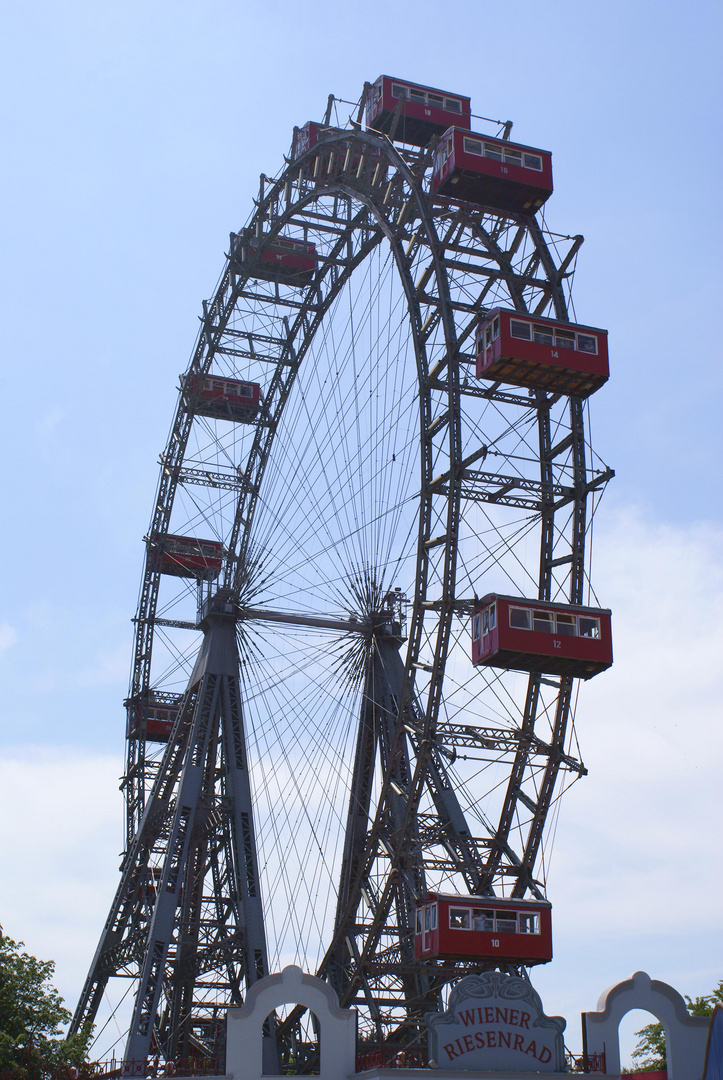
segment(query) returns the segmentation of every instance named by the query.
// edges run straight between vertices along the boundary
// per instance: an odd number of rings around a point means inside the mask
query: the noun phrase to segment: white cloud
[[[584,757],[592,773],[571,796],[569,809],[588,818],[590,831],[582,846],[592,857],[591,836],[607,846],[613,844],[627,878],[628,912],[635,906],[630,881],[648,881],[657,874],[671,877],[667,891],[690,887],[689,874],[672,872],[672,860],[683,856],[689,865],[703,859],[711,841],[710,829],[718,829],[721,804],[719,769],[721,750],[720,700],[723,695],[723,549],[721,531],[704,525],[676,529],[647,524],[638,514],[621,513],[599,542],[597,567],[601,599],[613,608],[614,668],[582,689],[578,728]],[[671,930],[677,916],[661,912],[659,916]],[[686,922],[708,919],[703,911],[688,916]]]
[[[17,640],[17,633],[13,627],[7,623],[2,623],[0,626],[0,654],[4,652],[13,646]]]
[[[122,764],[117,757],[61,748],[18,747],[4,752],[0,767],[0,893],[4,897],[1,920],[5,934],[24,941],[31,954],[57,962],[56,984],[71,1008],[84,979],[116,887],[122,844],[122,800],[117,786]]]
[[[555,921],[556,962],[533,977],[549,1005],[577,1024],[576,1011],[592,1008],[604,987],[643,969],[692,996],[709,992],[720,977],[721,935],[718,898],[723,890],[723,872],[719,858],[723,804],[720,770],[723,748],[720,707],[723,691],[723,539],[721,529],[702,523],[676,527],[659,525],[630,509],[605,516],[596,540],[595,585],[601,604],[613,608],[614,667],[581,688],[577,725],[582,757],[591,772],[563,798],[548,880]],[[568,1041],[576,1045],[574,1029]]]

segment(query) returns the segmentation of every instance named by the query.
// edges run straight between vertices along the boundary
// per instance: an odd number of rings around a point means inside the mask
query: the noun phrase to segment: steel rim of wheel
[[[261,249],[280,233],[315,242],[320,259],[314,283],[303,290],[256,277],[260,261],[247,269],[228,263],[213,300],[208,303],[191,369],[261,383],[263,406],[253,426],[194,416],[181,400],[164,458],[149,547],[167,532],[221,540],[229,551],[222,579],[240,603],[239,640],[271,970],[293,961],[311,971],[328,961],[359,711],[360,675],[373,635],[355,628],[380,618],[388,591],[401,590],[406,616],[402,710],[414,712],[416,731],[398,736],[411,743],[409,787],[402,794],[410,831],[380,845],[382,812],[372,827],[365,884],[376,883],[379,896],[355,901],[359,921],[367,923],[391,873],[415,846],[430,888],[468,893],[472,884],[514,895],[545,891],[539,858],[545,819],[557,796],[560,768],[573,779],[582,771],[569,744],[572,680],[473,670],[469,653],[469,615],[474,597],[491,590],[579,603],[585,587],[586,502],[596,500],[610,471],[587,462],[583,405],[573,399],[475,383],[472,332],[481,312],[500,305],[566,319],[567,286],[580,238],[550,237],[531,219],[429,200],[429,153],[401,153],[382,135],[347,131],[291,163],[275,182],[263,178],[257,209],[247,227],[261,234]],[[142,587],[131,698],[150,690],[182,694],[198,641],[191,627],[198,598],[193,582],[162,578],[149,563]],[[479,840],[467,870],[444,842],[426,784],[431,753],[453,777],[463,810]],[[375,997],[395,998],[376,1031],[396,1028],[410,999],[402,975],[368,969],[347,992],[347,1002],[363,1000],[363,982]],[[129,743],[128,828],[133,835],[160,755],[140,742]],[[400,965],[400,930],[376,927],[359,935],[373,960],[389,949]],[[346,627],[301,626],[263,613],[347,621]],[[377,766],[373,802],[389,797],[389,775]],[[466,969],[440,970],[432,992]],[[500,731],[487,747],[480,729]]]

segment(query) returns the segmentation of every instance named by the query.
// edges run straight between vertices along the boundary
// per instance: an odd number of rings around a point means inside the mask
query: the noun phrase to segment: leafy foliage
[[[723,980],[720,980],[717,988],[709,995],[692,999],[686,995],[685,996],[687,1010],[693,1016],[711,1016],[715,1008],[716,1004],[723,1004]]]
[[[85,1061],[90,1034],[74,1036],[67,1040],[59,1038],[62,1028],[71,1018],[70,1012],[64,1007],[62,998],[50,983],[56,965],[50,961],[40,961],[22,950],[24,944],[3,936],[0,929],[0,1069],[12,1071],[20,1079],[33,1071],[38,1061],[53,1065],[76,1065]]]
[[[647,1025],[635,1033],[640,1040],[631,1057],[636,1061],[635,1071],[654,1071],[667,1068],[663,1023],[657,1022]],[[720,980],[718,986],[710,994],[692,999],[685,994],[686,1007],[691,1016],[711,1016],[716,1004],[723,1004],[723,980]]]
[[[634,1034],[641,1040],[632,1053],[632,1057],[636,1062],[636,1071],[655,1071],[667,1068],[665,1044],[665,1035],[662,1023],[656,1022],[645,1026]]]

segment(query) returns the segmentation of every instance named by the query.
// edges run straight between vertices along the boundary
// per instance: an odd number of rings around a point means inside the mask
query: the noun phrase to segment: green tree
[[[77,1065],[85,1062],[90,1034],[74,1036],[66,1040],[60,1037],[62,1028],[71,1018],[71,1013],[64,1007],[62,998],[50,983],[55,967],[52,961],[40,961],[22,950],[24,944],[3,936],[0,928],[0,1069],[17,1072],[19,1079],[33,1070],[32,1066],[40,1062],[47,1065]]]
[[[665,1045],[665,1036],[662,1023],[657,1022],[647,1025],[635,1034],[641,1039],[632,1054],[632,1058],[636,1061],[635,1071],[653,1071],[667,1068]],[[723,1004],[723,979],[710,994],[692,999],[685,994],[686,1009],[693,1016],[711,1016],[716,1004]]]
[[[636,1061],[635,1070],[624,1070],[627,1071],[655,1071],[667,1068],[665,1044],[665,1035],[662,1023],[655,1022],[634,1033],[640,1040],[632,1054],[632,1059]]]

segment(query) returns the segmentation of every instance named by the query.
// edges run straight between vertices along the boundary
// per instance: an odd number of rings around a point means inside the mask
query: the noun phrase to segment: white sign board
[[[563,1033],[566,1023],[562,1017],[546,1017],[539,996],[526,979],[497,972],[488,972],[462,978],[452,989],[447,1012],[428,1014],[429,1038],[429,1055],[442,1069],[496,1069],[541,1072],[563,1071],[565,1066]]]

